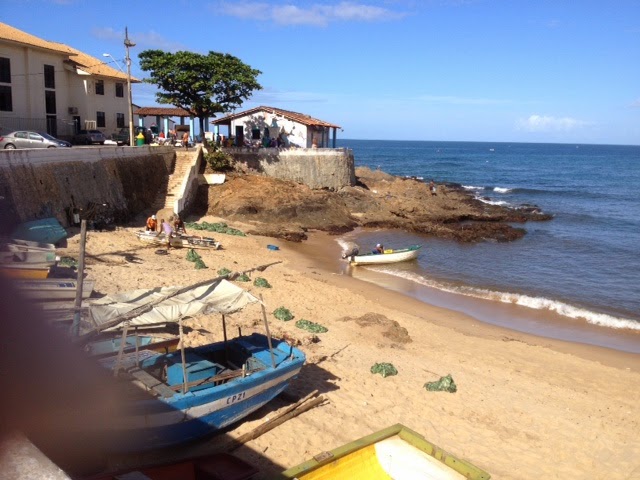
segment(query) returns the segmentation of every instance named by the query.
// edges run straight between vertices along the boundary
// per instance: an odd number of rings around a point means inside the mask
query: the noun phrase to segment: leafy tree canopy
[[[254,90],[263,89],[255,78],[262,72],[245,64],[235,56],[211,51],[206,55],[183,51],[170,53],[159,50],[145,50],[139,54],[140,66],[143,71],[150,72],[150,77],[145,79],[144,82],[156,84],[160,91],[156,94],[156,100],[162,104],[170,104],[192,112],[200,121],[200,132],[204,131],[204,118],[214,117],[219,113],[227,113],[241,106],[244,100],[248,99]]]

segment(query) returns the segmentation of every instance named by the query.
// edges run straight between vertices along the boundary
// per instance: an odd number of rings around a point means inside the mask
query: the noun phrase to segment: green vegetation
[[[143,81],[156,85],[160,91],[155,95],[159,104],[170,104],[193,113],[199,120],[200,131],[204,133],[204,122],[206,117],[214,117],[219,113],[229,112],[241,106],[244,100],[248,99],[254,90],[262,89],[256,78],[262,72],[247,65],[235,56],[212,51],[206,55],[185,51],[172,53],[161,50],[145,50],[139,54],[140,68],[151,75]]]

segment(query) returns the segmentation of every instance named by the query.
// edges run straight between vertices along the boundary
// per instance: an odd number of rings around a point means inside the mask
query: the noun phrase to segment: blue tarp
[[[62,226],[56,218],[52,217],[33,221],[20,224],[12,233],[12,238],[47,243],[56,244],[67,237],[67,232]]]

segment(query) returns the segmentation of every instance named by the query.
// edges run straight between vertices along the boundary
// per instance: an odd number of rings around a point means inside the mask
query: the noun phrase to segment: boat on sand
[[[391,478],[397,480],[409,479],[454,480],[489,480],[491,475],[463,459],[459,458],[429,442],[420,434],[400,424],[397,424],[327,452],[323,452],[309,460],[282,473],[278,479],[317,480],[323,479],[344,480],[360,478],[370,480]]]
[[[52,266],[51,262],[34,263],[8,262],[6,263],[0,263],[0,273],[4,274],[6,277],[14,279],[46,279]]]
[[[399,249],[387,249],[382,253],[368,253],[360,254],[357,249],[355,249],[348,253],[343,254],[342,258],[347,259],[351,265],[369,265],[395,263],[413,260],[417,257],[422,246],[420,245],[412,245],[408,247]]]
[[[221,248],[221,243],[212,238],[195,235],[178,234],[170,237],[170,246],[174,248],[206,248],[214,250],[217,250]],[[167,246],[167,238],[165,232],[155,232],[139,231],[135,233],[139,240],[144,243],[155,246]]]
[[[44,279],[28,279],[16,280],[14,284],[27,298],[39,300],[71,300],[75,299],[78,285],[77,279],[61,278],[46,278]],[[82,298],[86,299],[90,297],[95,285],[95,280],[84,279],[82,283]]]
[[[287,388],[290,381],[298,375],[305,361],[304,353],[286,342],[272,339],[265,321],[266,335],[255,333],[228,338],[224,315],[239,311],[247,304],[261,301],[248,292],[220,277],[188,287],[166,287],[109,296],[95,300],[89,308],[91,322],[80,327],[81,335],[92,338],[84,329],[91,327],[99,332],[120,331],[123,339],[133,329],[177,323],[180,331],[180,346],[184,345],[181,319],[204,313],[221,313],[223,340],[192,348],[181,347],[179,351],[156,351],[142,346],[125,354],[126,343],[122,342],[118,353],[100,358],[98,362],[116,375],[128,388],[132,397],[124,414],[115,421],[101,437],[106,440],[105,450],[120,453],[139,452],[178,445],[206,436],[237,422],[269,402]]]

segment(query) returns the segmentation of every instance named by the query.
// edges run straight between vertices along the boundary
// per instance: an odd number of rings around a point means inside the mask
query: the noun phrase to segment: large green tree
[[[150,77],[144,79],[145,82],[155,84],[159,89],[155,99],[162,104],[170,104],[192,112],[199,120],[200,132],[204,132],[204,122],[206,117],[214,117],[219,113],[227,113],[242,105],[243,101],[249,98],[254,90],[258,90],[262,88],[255,78],[263,72],[252,68],[234,56],[211,51],[206,55],[183,51],[170,53],[159,50],[146,50],[139,54],[140,66],[143,71],[150,72]]]

